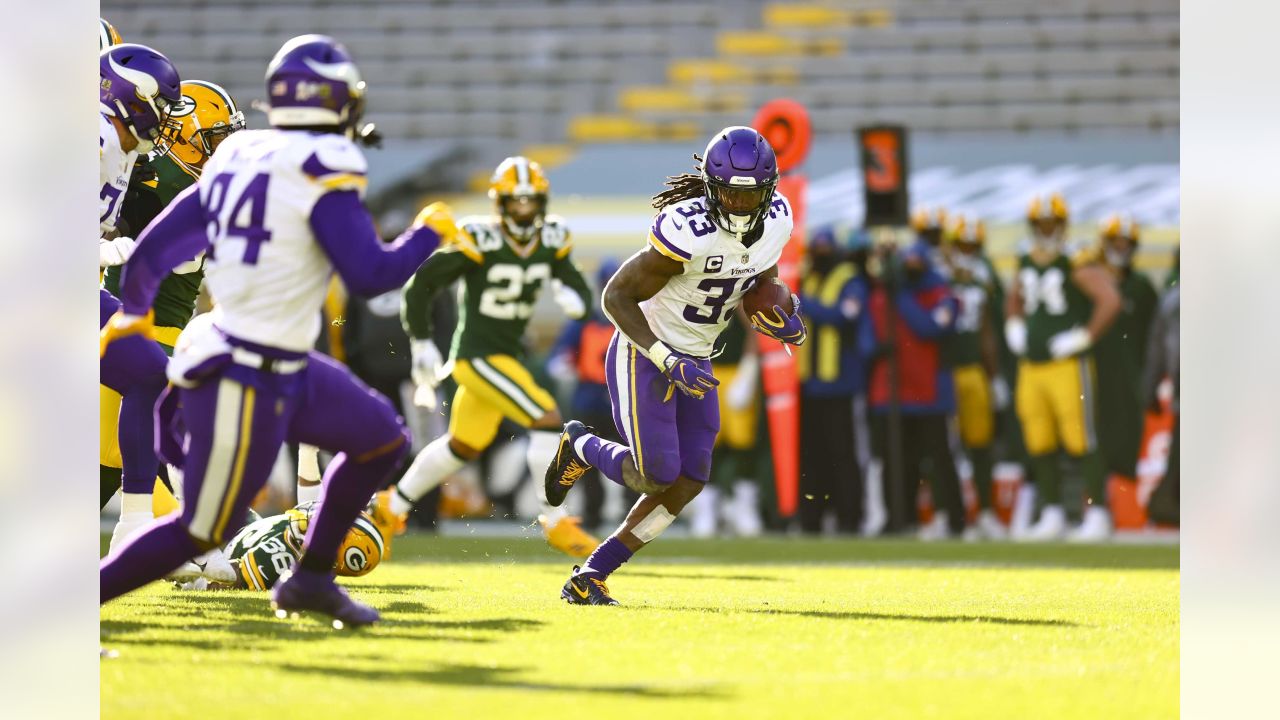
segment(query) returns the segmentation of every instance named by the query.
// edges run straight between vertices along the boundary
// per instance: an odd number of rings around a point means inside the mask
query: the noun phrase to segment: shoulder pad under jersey
[[[349,139],[342,135],[326,134],[313,137],[305,151],[307,156],[302,160],[301,170],[307,177],[327,190],[355,190],[362,194],[367,186],[367,162],[360,149]]]
[[[650,245],[663,255],[685,264],[701,252],[714,237],[718,228],[708,214],[704,198],[692,198],[665,206],[653,220],[648,239]]]
[[[545,247],[555,250],[557,259],[562,258],[569,254],[572,247],[572,237],[567,225],[561,216],[552,214],[545,217],[541,231],[541,242]]]

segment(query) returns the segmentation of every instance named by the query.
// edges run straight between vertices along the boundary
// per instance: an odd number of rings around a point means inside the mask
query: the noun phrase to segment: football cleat
[[[619,605],[618,601],[612,598],[605,581],[588,575],[581,574],[580,567],[575,565],[571,576],[562,588],[561,597],[570,604],[597,605]]]
[[[1030,542],[1050,542],[1062,540],[1067,530],[1066,525],[1067,521],[1064,509],[1059,505],[1046,505],[1041,511],[1039,520],[1019,540]]]
[[[548,468],[544,477],[544,488],[548,504],[553,507],[558,507],[563,503],[568,492],[573,486],[592,466],[577,455],[574,445],[578,439],[592,430],[579,421],[573,420],[566,423],[561,434],[555,459]]]
[[[192,562],[201,568],[201,576],[209,582],[225,585],[234,585],[238,575],[221,549],[215,548],[202,555],[197,557]]]
[[[984,510],[979,513],[977,520],[976,527],[980,537],[990,540],[1003,540],[1008,538],[1009,532],[1001,522],[993,510]]]
[[[1098,506],[1091,506],[1086,509],[1080,525],[1069,533],[1067,537],[1068,542],[1077,543],[1093,543],[1107,541],[1112,536],[1112,519],[1108,510]]]
[[[276,583],[271,594],[271,606],[277,617],[284,618],[291,614],[312,611],[320,612],[333,618],[333,625],[337,630],[349,626],[354,628],[379,622],[380,616],[375,609],[353,599],[335,583],[332,576],[300,569]]]
[[[369,512],[375,524],[382,532],[385,537],[404,535],[407,529],[407,514],[397,514],[392,509],[392,495],[395,491],[394,486],[376,493],[370,505]],[[390,555],[388,551],[387,555],[388,559]]]
[[[581,528],[580,519],[576,517],[565,517],[553,524],[549,523],[548,518],[544,515],[539,515],[538,521],[542,527],[548,543],[551,547],[572,557],[579,558],[586,558],[600,544],[598,540]]]

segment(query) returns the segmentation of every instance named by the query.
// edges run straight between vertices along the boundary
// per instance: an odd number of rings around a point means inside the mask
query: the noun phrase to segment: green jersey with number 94
[[[1073,269],[1087,258],[1082,257],[1074,263],[1064,254],[1059,254],[1052,262],[1042,266],[1035,263],[1028,254],[1020,257],[1017,281],[1023,304],[1023,311],[1027,329],[1027,359],[1036,362],[1044,362],[1052,359],[1049,349],[1049,340],[1056,334],[1087,323],[1091,312],[1091,303],[1071,279]]]
[[[405,288],[402,318],[406,331],[415,339],[430,338],[430,302],[435,293],[462,278],[459,323],[453,336],[450,358],[456,360],[500,354],[519,356],[522,352],[522,338],[541,289],[553,279],[558,279],[578,294],[589,313],[592,294],[586,280],[570,257],[572,242],[567,228],[558,216],[548,215],[539,233],[522,246],[504,233],[497,217],[464,217],[459,223],[459,232],[454,242],[433,254],[421,267]]]

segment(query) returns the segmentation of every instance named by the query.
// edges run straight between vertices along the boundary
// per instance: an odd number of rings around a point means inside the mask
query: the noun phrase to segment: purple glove
[[[701,368],[696,361],[690,358],[672,354],[667,360],[664,372],[672,381],[674,386],[690,397],[701,399],[705,397],[706,393],[718,386],[719,382],[711,373]]]
[[[764,311],[758,312],[751,316],[750,321],[757,332],[784,343],[795,345],[801,345],[807,337],[807,332],[803,321],[800,316],[801,303],[797,295],[791,294],[795,312],[791,315],[786,315],[779,306],[773,306],[774,318],[769,317]]]

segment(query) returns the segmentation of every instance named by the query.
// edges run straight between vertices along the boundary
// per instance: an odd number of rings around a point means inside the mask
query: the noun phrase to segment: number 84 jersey
[[[745,246],[735,234],[722,230],[708,215],[704,197],[685,200],[663,207],[653,222],[647,241],[656,251],[683,264],[684,272],[674,277],[651,298],[640,304],[654,333],[674,350],[696,357],[709,357],[714,343],[757,276],[777,263],[794,227],[790,202],[780,193],[775,192],[759,238]]]

